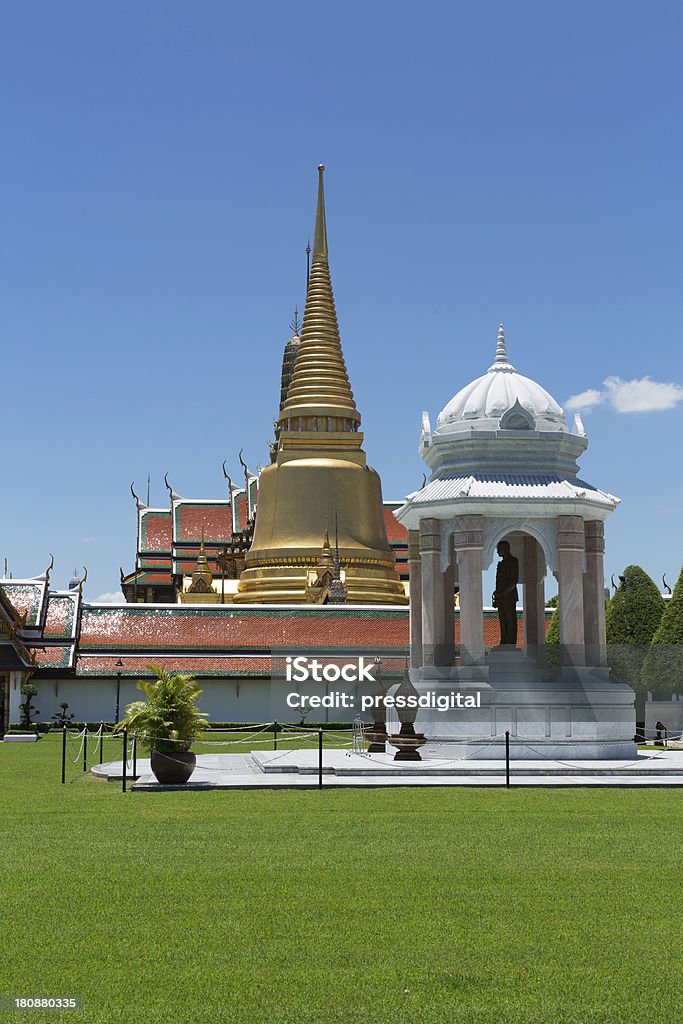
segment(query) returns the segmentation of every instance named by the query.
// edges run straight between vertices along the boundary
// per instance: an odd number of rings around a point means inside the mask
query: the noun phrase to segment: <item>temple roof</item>
[[[242,607],[236,612],[229,606],[171,606],[131,605],[121,608],[86,605],[83,612],[81,640],[76,667],[77,676],[113,676],[118,672],[129,675],[147,674],[148,663],[159,661],[174,671],[191,671],[200,676],[270,676],[273,668],[281,670],[285,652],[308,649],[320,653],[334,650],[382,656],[382,672],[401,674],[409,641],[409,614],[406,606],[367,608],[344,606]],[[492,608],[484,610],[484,641],[487,646],[496,645],[499,639],[498,614]],[[459,613],[456,609],[454,637],[457,646],[460,641]]]
[[[48,591],[49,572],[34,580],[0,580],[0,622],[5,622],[9,641],[14,647],[22,664],[54,669],[71,668],[73,664],[80,622],[80,610],[82,598],[80,587],[65,591]]]
[[[614,508],[619,499],[577,478],[568,479],[556,474],[526,474],[502,473],[496,474],[476,473],[465,476],[437,479],[429,483],[422,489],[410,497],[413,504],[427,504],[434,501],[449,500],[460,497],[491,499],[548,499],[584,500],[605,506],[610,509]]]

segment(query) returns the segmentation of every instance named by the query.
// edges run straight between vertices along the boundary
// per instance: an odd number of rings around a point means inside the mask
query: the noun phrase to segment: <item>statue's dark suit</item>
[[[517,585],[519,578],[519,567],[517,558],[508,552],[502,558],[497,567],[496,576],[496,589],[494,593],[494,603],[498,610],[500,629],[500,644],[505,645],[517,645],[517,617],[516,606],[518,598]]]

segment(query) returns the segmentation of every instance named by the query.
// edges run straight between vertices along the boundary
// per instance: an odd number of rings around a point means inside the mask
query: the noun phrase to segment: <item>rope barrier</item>
[[[531,745],[528,741],[524,740],[524,745],[538,754],[545,760],[551,761],[574,770],[585,770],[585,764],[574,764],[555,758],[548,758],[540,751]],[[619,768],[622,769],[638,765],[642,766],[648,762],[649,758],[639,758],[638,760],[623,764],[616,759]]]
[[[241,733],[239,738],[222,740],[206,738],[192,741],[197,745],[208,747],[242,747],[266,742],[266,733],[274,732],[279,743],[306,743],[303,749],[312,750],[326,737],[328,750],[345,750],[347,756],[357,756],[385,768],[390,768],[384,757],[374,755],[364,749],[366,724],[360,721],[352,729],[328,730],[276,722],[217,730],[217,734]],[[83,763],[85,773],[88,753],[100,752],[100,764],[104,737],[117,738],[123,733],[126,739],[125,750],[125,775],[132,779],[136,772],[136,736],[101,723],[97,731],[89,735],[87,725],[80,731],[64,729],[64,757],[68,743],[69,758],[74,765]],[[507,734],[495,734],[490,736],[453,738],[452,742],[466,744],[469,749],[458,757],[429,756],[421,752],[420,762],[438,769],[476,759],[488,748],[500,746],[500,757],[489,760],[506,761],[504,746]],[[544,761],[563,766],[574,772],[586,772],[587,762],[573,763],[555,757],[548,757],[547,753],[535,747],[538,737],[508,737],[517,748],[523,746]],[[246,750],[244,754],[235,753],[244,759],[236,767],[198,765],[199,770],[229,774],[243,774],[254,768]],[[646,765],[653,755],[647,755],[626,763],[614,759],[618,768],[625,770],[632,767]],[[186,746],[187,740],[176,740],[160,736],[145,737],[146,743],[155,741]],[[268,759],[269,767],[295,752],[293,746]],[[186,763],[166,752],[166,758],[179,764]],[[77,771],[68,781],[75,781],[84,773]],[[386,743],[393,747],[391,736],[396,734],[387,734]],[[438,738],[427,742],[439,743]]]
[[[75,763],[80,762],[83,754],[84,745],[87,741],[87,731],[85,727],[81,732],[75,734],[67,732],[67,739],[70,744],[70,753],[72,753],[75,748],[77,740],[80,739],[80,744],[75,755],[70,758]]]

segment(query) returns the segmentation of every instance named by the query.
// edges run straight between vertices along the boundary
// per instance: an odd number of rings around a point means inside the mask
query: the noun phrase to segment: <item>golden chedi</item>
[[[245,603],[293,603],[310,601],[309,575],[318,565],[327,522],[338,522],[339,563],[344,583],[345,601],[352,604],[407,604],[407,600],[386,535],[380,477],[367,465],[359,419],[342,352],[329,269],[323,181],[324,166],[320,165],[315,233],[304,317],[292,379],[277,424],[278,449],[275,460],[260,476],[258,506],[253,540],[234,600]]]

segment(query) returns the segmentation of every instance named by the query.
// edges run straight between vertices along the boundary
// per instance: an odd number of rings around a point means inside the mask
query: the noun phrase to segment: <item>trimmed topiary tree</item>
[[[671,597],[665,604],[665,610],[652,639],[652,644],[647,653],[643,667],[642,676],[646,688],[652,691],[667,693],[683,693],[683,567]]]
[[[25,698],[23,702],[19,704],[19,709],[21,713],[21,726],[26,729],[31,729],[34,724],[32,721],[32,714],[38,714],[39,712],[32,702],[32,698],[38,695],[38,690],[36,686],[29,682],[25,682],[21,685],[20,692]]]
[[[647,686],[643,678],[643,666],[650,644],[662,618],[666,604],[656,584],[640,566],[629,565],[620,578],[621,584],[612,596],[606,608],[606,628],[608,651],[608,660],[611,670],[611,677],[614,681],[627,683],[636,692],[636,718],[641,722],[644,718],[644,710]]]

